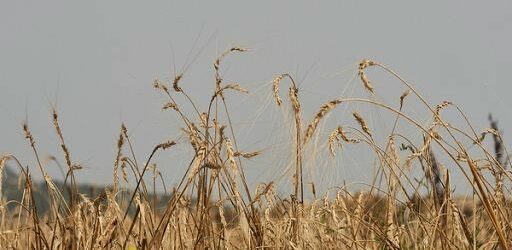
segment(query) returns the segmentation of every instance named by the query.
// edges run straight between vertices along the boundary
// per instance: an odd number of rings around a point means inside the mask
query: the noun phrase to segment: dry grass
[[[52,111],[52,119],[68,169],[65,182],[69,190],[59,190],[45,171],[45,167],[39,158],[35,137],[31,134],[28,124],[22,125],[25,136],[36,157],[38,169],[44,177],[51,211],[41,216],[34,200],[34,186],[29,169],[14,155],[3,155],[0,159],[0,177],[7,162],[20,167],[23,195],[21,200],[9,201],[2,197],[0,205],[0,249],[260,249],[265,248],[310,249],[505,249],[512,247],[511,204],[508,189],[511,177],[507,152],[495,120],[491,119],[491,128],[478,134],[468,121],[466,130],[455,127],[442,118],[441,110],[453,108],[466,121],[465,116],[455,104],[447,101],[437,105],[430,104],[406,81],[393,71],[380,63],[364,60],[359,65],[358,73],[365,89],[374,96],[377,92],[364,71],[370,67],[383,70],[395,77],[405,90],[399,99],[399,107],[365,98],[337,98],[324,104],[308,124],[304,124],[298,86],[290,74],[281,74],[274,79],[268,92],[273,94],[278,106],[285,108],[279,87],[284,80],[290,80],[287,108],[292,112],[295,131],[290,141],[294,169],[291,195],[278,196],[273,181],[259,185],[253,194],[247,182],[243,166],[245,159],[256,157],[264,152],[242,152],[238,147],[226,99],[228,90],[243,94],[249,92],[236,83],[224,84],[220,71],[223,59],[234,52],[246,52],[243,48],[234,47],[221,54],[214,62],[215,76],[214,88],[207,110],[200,111],[180,83],[184,74],[178,74],[170,84],[154,81],[154,87],[169,99],[162,108],[177,114],[183,123],[183,132],[194,152],[182,178],[163,207],[157,207],[148,189],[154,186],[158,176],[164,181],[152,159],[163,150],[172,150],[176,142],[167,140],[155,146],[143,164],[136,160],[125,124],[121,125],[113,169],[113,185],[97,197],[88,197],[78,192],[74,172],[81,168],[73,163],[60,126],[57,111]],[[306,153],[314,137],[321,138],[317,131],[320,123],[340,106],[361,102],[396,116],[392,132],[374,131],[360,113],[352,110],[357,127],[337,124],[324,142],[334,158],[337,151],[356,143],[367,145],[379,161],[377,165],[379,175],[387,185],[368,184],[368,188],[356,193],[349,192],[345,186],[332,189],[319,197],[312,182],[313,199],[307,200],[304,193],[303,161],[310,155]],[[431,123],[425,126],[403,110],[405,97],[414,95],[428,111],[423,116],[432,118]],[[474,190],[473,196],[466,199],[453,197],[450,181],[453,175],[462,176]],[[396,130],[398,122],[413,126],[424,141],[415,144]],[[134,187],[127,200],[120,197],[120,172],[124,180],[135,179]],[[421,166],[424,172],[423,180],[414,180],[410,173],[413,166]],[[486,134],[493,134],[494,151],[487,148],[484,143]],[[377,132],[389,139],[380,145],[374,138]],[[182,113],[182,105],[191,105],[196,113]],[[150,171],[153,175],[153,183],[146,183],[143,178]],[[183,95],[189,103],[177,103],[175,95]],[[435,157],[442,156],[446,168]],[[419,191],[423,188],[429,192],[425,195]]]

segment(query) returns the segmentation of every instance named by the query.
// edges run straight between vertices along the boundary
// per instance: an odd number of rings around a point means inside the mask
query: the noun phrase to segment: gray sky
[[[478,129],[487,127],[487,114],[492,111],[507,139],[512,120],[506,107],[512,105],[509,69],[512,64],[512,4],[508,1],[425,1],[421,2],[403,1],[355,1],[351,2],[331,1],[313,4],[308,1],[256,1],[249,3],[234,1],[59,1],[3,1],[0,5],[0,151],[14,153],[35,170],[34,159],[22,134],[21,124],[26,117],[43,156],[51,154],[62,158],[50,118],[51,106],[56,105],[61,116],[61,125],[73,159],[85,166],[79,177],[84,182],[109,183],[120,123],[124,121],[131,132],[139,159],[143,161],[154,145],[166,139],[178,139],[181,125],[174,115],[160,111],[165,99],[150,86],[155,77],[164,80],[174,77],[173,68],[186,69],[183,87],[205,108],[214,85],[212,63],[218,54],[232,46],[250,47],[250,53],[229,57],[222,66],[226,81],[236,81],[251,91],[248,97],[234,98],[232,109],[242,149],[249,151],[263,148],[272,156],[249,162],[250,182],[268,181],[280,174],[277,169],[289,158],[272,155],[274,148],[283,148],[288,134],[277,136],[268,131],[281,125],[283,116],[271,101],[269,83],[277,73],[290,72],[300,81],[307,122],[321,104],[340,95],[367,96],[354,76],[357,63],[364,58],[370,58],[390,66],[411,82],[434,104],[448,99],[460,105]],[[333,186],[346,182],[367,181],[372,162],[355,163],[349,159],[332,173],[321,171],[318,175]],[[185,146],[158,156],[162,173],[173,183],[189,159],[178,155],[191,152]],[[376,99],[394,103],[403,90],[393,79],[377,70],[369,73],[378,93]],[[60,174],[55,166],[49,165],[48,172],[57,179]],[[326,130],[342,121],[341,115],[333,118]],[[371,115],[371,119],[379,122],[380,115]]]

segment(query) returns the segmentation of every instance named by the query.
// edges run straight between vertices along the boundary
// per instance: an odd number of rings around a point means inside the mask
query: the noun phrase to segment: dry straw
[[[375,94],[374,88],[371,83],[369,79],[367,77],[364,71],[367,67],[373,66],[376,64],[372,61],[368,60],[364,60],[359,64],[359,68],[358,75],[360,76],[362,83],[363,81],[364,86],[367,90],[373,94]]]
[[[3,188],[14,180],[4,178],[8,163],[18,168],[21,197],[15,201],[8,201],[10,189],[1,188],[0,211],[0,247],[7,249],[256,249],[262,248],[307,249],[510,249],[510,195],[506,191],[512,177],[506,168],[509,164],[506,146],[494,120],[490,119],[491,127],[479,135],[470,124],[457,128],[439,113],[453,103],[446,101],[432,107],[410,84],[389,68],[370,60],[362,60],[357,71],[366,90],[375,95],[375,89],[366,75],[368,66],[384,70],[408,88],[401,94],[399,109],[385,103],[363,98],[332,99],[320,107],[307,124],[302,124],[303,107],[295,80],[288,74],[280,74],[272,81],[272,92],[278,106],[282,108],[284,102],[279,93],[283,79],[289,80],[288,99],[295,129],[291,138],[283,144],[290,145],[294,162],[272,161],[272,168],[294,167],[290,186],[276,178],[257,184],[249,183],[244,173],[247,160],[259,165],[257,156],[266,154],[268,150],[248,152],[239,149],[251,142],[236,142],[241,131],[232,121],[224,91],[240,94],[248,92],[238,83],[225,84],[220,74],[221,63],[229,53],[247,51],[233,46],[213,61],[215,73],[214,88],[209,97],[208,109],[204,110],[187,95],[184,86],[179,86],[184,74],[179,74],[168,85],[155,79],[153,86],[166,97],[162,109],[176,111],[183,127],[178,137],[187,139],[181,146],[190,148],[179,152],[182,157],[190,157],[184,166],[178,159],[156,169],[156,156],[177,144],[171,139],[153,147],[143,164],[139,164],[140,152],[134,152],[126,126],[122,124],[114,153],[113,172],[113,186],[90,193],[64,192],[71,186],[78,188],[72,173],[80,167],[72,161],[70,149],[66,146],[56,110],[52,110],[51,117],[72,182],[60,186],[46,171],[47,163],[40,160],[36,141],[27,123],[23,123],[23,132],[34,155],[45,186],[37,185],[32,179],[33,162],[21,162],[15,155],[5,154],[0,159],[0,179]],[[338,147],[348,150],[360,141],[358,148],[368,146],[370,155],[363,158],[351,155],[350,160],[357,165],[375,164],[377,168],[371,182],[358,189],[343,184],[341,179],[335,179],[331,188],[313,178],[319,171],[323,177],[332,175],[322,168],[326,162],[334,162],[334,167],[352,171],[345,161],[324,161],[317,153],[323,144],[306,145],[312,138],[325,136],[318,132],[320,123],[329,115],[334,115],[339,104],[350,105],[354,102],[363,102],[383,111],[378,116],[390,115],[396,122],[391,130],[371,131],[362,113],[352,113],[360,128],[338,126],[330,132],[326,141],[330,154],[334,156]],[[412,118],[418,116],[404,108],[404,101],[411,93],[428,111],[423,117],[434,117],[432,124],[425,124]],[[474,195],[464,200],[455,194],[449,177],[456,175],[474,191]],[[176,175],[176,170],[184,171],[182,177],[169,189],[165,186],[166,174]],[[152,174],[153,188],[161,181],[165,194],[159,196],[146,182],[148,169]],[[494,154],[483,141],[486,135],[492,135],[494,142]],[[303,162],[312,167],[309,175],[303,175]],[[310,185],[312,195],[305,195],[303,183]],[[119,169],[127,187],[119,185]],[[188,103],[182,104],[175,95],[183,95]],[[184,105],[191,105],[193,112],[188,114]],[[58,163],[57,157],[49,157],[53,162]],[[399,130],[408,126],[406,133]],[[389,138],[380,143],[379,138]],[[424,135],[424,141],[416,135]],[[418,174],[422,166],[425,172]],[[461,111],[460,116],[468,120]]]
[[[304,136],[304,143],[306,143],[313,135],[321,119],[329,112],[333,109],[339,104],[341,103],[341,100],[339,100],[335,99],[321,106],[320,110],[317,113],[312,121],[308,126],[306,132]]]
[[[372,135],[369,128],[367,124],[363,118],[359,113],[355,112],[353,112],[353,115],[357,122],[360,126],[363,131],[368,135],[371,137]]]

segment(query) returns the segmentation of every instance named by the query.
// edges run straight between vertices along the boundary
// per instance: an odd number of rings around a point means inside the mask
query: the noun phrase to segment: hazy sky
[[[154,145],[166,139],[179,139],[181,125],[173,114],[159,110],[166,99],[150,86],[155,78],[166,80],[174,77],[173,68],[186,69],[183,85],[204,108],[214,86],[212,64],[217,55],[233,45],[251,48],[250,53],[227,58],[223,70],[226,81],[236,81],[253,92],[245,99],[238,98],[232,107],[234,119],[243,131],[239,132],[241,146],[249,151],[281,144],[272,140],[273,135],[257,129],[279,126],[282,116],[270,98],[269,83],[277,73],[289,72],[300,80],[307,121],[322,103],[341,94],[365,95],[359,82],[354,77],[357,63],[364,58],[370,58],[390,66],[411,82],[434,104],[448,99],[460,105],[479,130],[487,126],[487,114],[492,111],[507,139],[512,122],[508,107],[512,105],[510,77],[512,62],[512,4],[508,1],[371,1],[326,1],[315,5],[308,1],[180,1],[1,1],[0,10],[0,153],[10,152],[17,155],[36,172],[34,158],[22,134],[21,123],[27,118],[42,155],[54,155],[63,159],[51,122],[50,109],[55,104],[61,116],[61,125],[73,159],[85,167],[80,174],[79,180],[104,184],[110,182],[116,142],[121,122],[126,122],[134,141],[139,160],[143,161]],[[184,148],[160,155],[162,173],[173,183],[189,158],[179,157],[180,152],[189,152]],[[394,102],[403,89],[395,81],[376,71],[373,77],[378,99]],[[330,176],[330,184],[339,185],[345,180],[352,182],[365,181],[372,166],[351,169],[347,162],[343,169]],[[276,176],[270,165],[285,164],[277,156],[261,162],[254,161],[249,172],[254,183]],[[47,170],[57,179],[61,174],[51,163]],[[263,111],[252,104],[265,101]],[[275,116],[264,116],[271,109]]]

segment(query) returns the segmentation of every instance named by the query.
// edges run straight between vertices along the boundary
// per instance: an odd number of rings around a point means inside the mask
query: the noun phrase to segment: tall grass
[[[245,53],[246,49],[234,47],[221,54],[214,62],[214,87],[206,110],[200,110],[180,83],[184,74],[179,74],[168,84],[155,79],[153,87],[169,99],[163,105],[164,110],[175,113],[181,121],[188,145],[194,150],[184,174],[163,206],[159,207],[150,191],[160,179],[165,188],[164,180],[153,163],[153,157],[165,150],[172,150],[178,142],[165,140],[154,147],[144,162],[138,161],[133,150],[127,126],[121,125],[113,168],[113,184],[97,197],[89,197],[78,192],[75,174],[81,167],[74,163],[60,127],[57,111],[53,111],[51,116],[67,167],[64,189],[59,188],[45,171],[44,163],[40,160],[35,136],[31,132],[28,124],[22,124],[25,136],[37,160],[37,167],[43,176],[50,209],[45,215],[40,214],[34,198],[34,187],[29,168],[16,156],[7,153],[0,158],[0,174],[9,161],[20,169],[23,195],[20,200],[6,200],[3,196],[0,205],[0,249],[251,249],[274,248],[300,249],[507,249],[512,246],[511,207],[508,187],[511,177],[507,152],[495,120],[490,118],[492,127],[481,133],[475,131],[459,107],[448,101],[436,105],[428,102],[412,85],[391,69],[377,62],[364,59],[359,65],[358,73],[364,89],[372,96],[377,95],[381,86],[373,86],[365,71],[371,67],[382,70],[394,77],[405,90],[398,100],[399,106],[362,97],[338,98],[327,101],[315,114],[304,114],[299,89],[293,77],[286,73],[276,76],[268,91],[273,93],[277,106],[290,109],[293,115],[293,137],[289,138],[294,168],[290,195],[277,195],[276,185],[272,180],[257,187],[250,187],[244,169],[246,159],[259,156],[262,152],[244,152],[239,149],[227,102],[230,94],[244,94],[249,91],[237,84],[225,84],[220,70],[224,58],[234,53]],[[334,126],[324,142],[333,158],[341,150],[354,144],[366,145],[379,161],[376,167],[387,185],[368,183],[368,187],[356,193],[348,191],[346,186],[336,187],[323,194],[317,194],[315,183],[311,183],[312,198],[308,199],[303,161],[308,159],[313,137],[319,140],[319,124],[340,106],[363,102],[395,117],[393,129],[382,136],[387,138],[383,144],[374,139],[377,133],[365,119],[366,114],[352,110],[354,120]],[[454,196],[450,178],[455,175],[460,176],[472,187],[474,196],[466,199]],[[408,98],[416,98],[428,111],[421,116],[432,118],[429,124],[415,120],[413,115],[404,111]],[[442,117],[444,109],[453,109],[467,124],[466,129],[456,127]],[[423,139],[420,144],[398,132],[398,123],[411,125]],[[135,180],[131,193],[124,199],[119,186],[120,178],[128,182],[131,174]],[[413,166],[422,166],[424,179],[418,181],[410,174]],[[286,80],[289,84],[288,97],[283,99],[279,90]],[[493,136],[494,152],[486,146],[485,139],[488,134]],[[153,183],[147,183],[143,176],[153,173]],[[184,104],[194,108],[191,114],[183,112]],[[177,95],[182,95],[187,103],[177,103]],[[429,192],[425,195],[419,191],[424,185]]]

